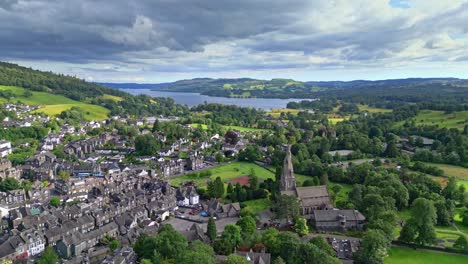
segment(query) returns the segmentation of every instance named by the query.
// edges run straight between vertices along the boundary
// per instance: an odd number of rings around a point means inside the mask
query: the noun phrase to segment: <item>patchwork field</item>
[[[385,259],[384,264],[405,264],[409,263],[414,264],[446,264],[444,263],[453,264],[460,264],[468,262],[468,257],[459,255],[454,255],[434,252],[415,250],[414,249],[400,248],[393,247],[389,252],[389,256]]]
[[[418,125],[436,125],[442,128],[452,128],[463,129],[466,124],[468,124],[468,111],[455,112],[448,114],[442,111],[422,110],[417,116],[413,118],[417,126]],[[401,125],[404,122],[400,122]]]
[[[76,101],[60,95],[56,95],[43,92],[32,92],[32,95],[25,97],[25,89],[20,87],[6,86],[0,86],[0,91],[9,91],[15,95],[15,97],[10,99],[11,102],[19,102],[30,105],[35,105],[41,107],[34,112],[38,112],[53,116],[61,113],[62,111],[67,110],[73,107],[77,107],[81,109],[84,115],[87,120],[102,120],[107,118],[110,111],[102,106],[94,105]],[[0,102],[7,102],[6,98],[0,98]]]
[[[274,109],[273,109],[269,112],[267,114],[275,118],[279,118],[282,112],[283,113],[290,113],[295,115],[301,110],[296,109],[280,108],[276,108]]]
[[[391,109],[377,108],[366,105],[358,104],[358,107],[360,111],[366,111],[370,113],[384,113],[393,111]]]

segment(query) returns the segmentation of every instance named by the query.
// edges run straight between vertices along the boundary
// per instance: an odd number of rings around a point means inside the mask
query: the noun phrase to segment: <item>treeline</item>
[[[20,141],[24,141],[28,139],[42,140],[45,136],[47,136],[49,129],[45,127],[39,126],[32,126],[30,127],[12,127],[5,129],[0,129],[0,139],[6,139],[4,140],[15,142]]]
[[[64,95],[69,98],[79,101],[83,101],[87,98],[92,98],[101,96],[107,94],[118,96],[125,96],[126,93],[113,89],[90,83],[78,78],[50,72],[44,72],[20,66],[15,64],[0,62],[0,84],[5,85],[22,87],[34,91],[45,92]]]
[[[468,87],[465,85],[461,85],[438,83],[423,83],[419,84],[396,86],[386,86],[388,85],[359,87],[337,90],[328,90],[316,92],[316,96],[322,100],[331,98],[346,102],[367,105],[379,108],[393,109],[405,105],[409,103],[418,105],[422,109],[437,110],[450,112],[455,111],[464,111],[468,110]]]
[[[258,126],[260,128],[264,128],[261,126],[266,126],[266,124],[271,122],[262,122],[263,116],[266,112],[252,108],[245,108],[232,105],[226,105],[210,103],[211,104],[203,104],[193,107],[190,111],[197,112],[207,112],[203,119],[207,119],[214,123],[218,123],[224,125],[228,125],[250,127]],[[203,118],[198,118],[201,120]]]

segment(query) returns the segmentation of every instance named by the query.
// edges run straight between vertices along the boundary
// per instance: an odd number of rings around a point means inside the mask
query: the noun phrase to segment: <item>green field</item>
[[[294,115],[298,115],[296,114],[301,110],[297,109],[279,108],[275,108],[277,109],[273,109],[269,112],[267,114],[275,118],[279,118],[282,112],[283,113],[290,113]]]
[[[102,106],[94,105],[76,101],[60,95],[56,95],[44,92],[32,92],[32,96],[28,97],[24,97],[25,90],[24,88],[9,86],[0,86],[0,90],[4,91],[9,90],[16,96],[10,99],[11,102],[20,102],[29,105],[39,106],[40,108],[34,112],[50,115],[56,115],[61,113],[62,111],[67,110],[73,107],[77,107],[81,109],[84,115],[87,120],[102,120],[107,118],[110,111]],[[6,102],[6,98],[0,98],[0,102]]]
[[[105,94],[101,97],[104,99],[108,99],[112,100],[116,102],[119,102],[125,100],[121,97],[115,96],[113,95]]]
[[[184,182],[189,181],[193,181],[200,187],[206,186],[207,182],[215,179],[219,176],[225,182],[230,180],[241,176],[245,176],[250,174],[251,169],[254,169],[256,175],[259,179],[264,180],[270,178],[274,178],[274,174],[268,170],[261,167],[253,163],[243,162],[234,162],[229,164],[209,169],[206,169],[212,172],[211,176],[207,178],[194,177],[190,175],[186,175],[170,179],[170,181],[173,186],[177,186]]]
[[[208,129],[208,126],[204,124],[195,123],[189,124],[187,125],[193,128],[197,128],[195,129],[202,128],[200,129],[204,130]]]
[[[267,132],[271,130],[265,129],[253,128],[249,128],[238,126],[222,126],[228,130],[236,130],[242,132]]]
[[[358,104],[359,111],[366,111],[370,113],[385,113],[393,111],[391,109],[377,108],[366,105]]]
[[[414,264],[459,264],[468,263],[468,256],[455,255],[433,252],[425,251],[403,248],[398,248],[394,247],[389,251],[389,256],[385,259],[384,264],[405,264],[409,263]]]
[[[445,176],[454,177],[460,179],[468,180],[468,168],[466,168],[459,166],[445,164],[431,163],[425,163],[432,166],[435,166],[443,170],[445,175]]]
[[[415,121],[416,125],[437,125],[442,128],[452,128],[463,129],[466,124],[468,124],[468,111],[455,112],[448,114],[442,111],[422,110],[419,114],[412,119]],[[398,124],[403,124],[403,122],[399,122]]]
[[[264,132],[271,131],[267,129],[249,128],[238,126],[224,126],[222,127],[228,130],[236,130],[242,132]],[[192,124],[187,124],[191,127],[195,128],[199,128],[199,127],[204,130],[208,129],[208,126],[204,124],[194,123],[190,123]]]

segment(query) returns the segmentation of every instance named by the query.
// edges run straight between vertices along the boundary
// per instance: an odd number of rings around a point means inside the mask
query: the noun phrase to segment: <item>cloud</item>
[[[231,72],[293,70],[356,69],[415,65],[419,63],[465,63],[468,43],[468,1],[407,0],[403,1],[373,0],[320,0],[316,1],[302,0],[239,0],[197,1],[175,0],[139,0],[135,1],[119,0],[1,0],[0,8],[0,59],[21,62],[46,68],[54,63],[61,63],[63,71],[77,73],[86,78],[97,72],[110,76],[125,73],[130,80],[138,72],[149,75],[161,72],[178,74],[200,72],[212,73]]]

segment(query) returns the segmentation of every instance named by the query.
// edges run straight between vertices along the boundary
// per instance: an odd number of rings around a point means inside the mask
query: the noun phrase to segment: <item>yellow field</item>
[[[108,99],[112,100],[116,102],[119,102],[125,100],[121,97],[115,96],[113,95],[105,94],[101,97],[104,99]]]
[[[40,108],[34,112],[47,114],[52,116],[60,114],[62,111],[67,110],[73,107],[77,107],[81,109],[84,115],[87,120],[102,120],[107,118],[110,110],[98,105],[94,105],[73,100],[64,96],[52,94],[44,92],[38,92],[32,91],[32,96],[27,97],[23,96],[26,90],[20,87],[6,86],[0,86],[0,90],[6,91],[10,91],[16,96],[10,99],[11,102],[20,102],[24,104],[39,106]],[[6,98],[0,98],[0,102],[7,102]]]

